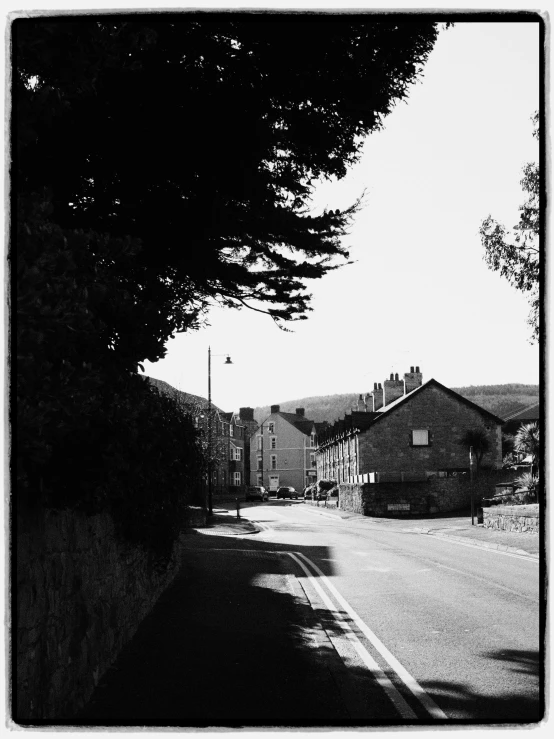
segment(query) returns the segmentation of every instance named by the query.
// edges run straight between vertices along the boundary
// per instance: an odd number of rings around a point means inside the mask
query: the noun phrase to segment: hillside
[[[451,388],[456,392],[480,406],[502,418],[511,413],[522,409],[538,400],[539,394],[539,385],[507,384],[503,385],[475,386]],[[281,411],[288,412],[293,412],[300,407],[304,408],[306,417],[317,422],[325,421],[332,422],[343,417],[346,412],[350,412],[357,404],[359,393],[349,393],[324,396],[313,396],[279,403]],[[270,414],[270,406],[255,407],[253,414],[259,423]]]

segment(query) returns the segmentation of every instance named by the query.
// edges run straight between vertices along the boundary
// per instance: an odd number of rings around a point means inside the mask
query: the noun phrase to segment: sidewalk
[[[185,540],[186,555],[181,569],[111,668],[102,678],[87,706],[71,722],[71,726],[155,726],[212,727],[247,726],[347,725],[349,721],[348,698],[337,686],[345,669],[294,577],[294,565],[290,559],[265,550],[254,542],[248,549],[243,542],[224,536],[204,535],[215,530],[244,532],[246,524],[219,522],[210,528],[187,533]]]

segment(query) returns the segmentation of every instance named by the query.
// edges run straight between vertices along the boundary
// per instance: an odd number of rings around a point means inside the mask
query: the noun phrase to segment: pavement
[[[540,535],[536,533],[500,531],[486,528],[481,524],[471,523],[471,515],[469,511],[438,514],[423,518],[400,519],[369,517],[332,508],[312,506],[313,511],[327,515],[333,515],[342,520],[358,520],[367,521],[383,527],[402,531],[453,539],[474,546],[487,549],[494,549],[539,558],[541,553]],[[214,515],[209,521],[208,527],[200,530],[205,533],[211,532],[229,536],[253,534],[262,530],[252,522],[244,518],[237,519],[236,510],[214,509]]]

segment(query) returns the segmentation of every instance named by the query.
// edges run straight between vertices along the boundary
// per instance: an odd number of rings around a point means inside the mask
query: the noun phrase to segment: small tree
[[[481,464],[483,457],[490,449],[490,441],[487,432],[484,428],[468,429],[460,440],[460,444],[467,448],[468,452],[472,447],[476,458],[476,473],[479,473]]]
[[[536,467],[539,461],[540,445],[540,432],[537,423],[521,424],[516,434],[514,443],[514,447],[516,451],[532,456],[532,468]]]
[[[516,289],[527,293],[531,309],[528,321],[532,331],[531,343],[537,342],[539,335],[539,311],[540,305],[539,292],[540,252],[539,245],[541,209],[544,197],[541,192],[541,186],[539,166],[535,163],[527,163],[523,169],[521,185],[526,197],[525,201],[520,207],[520,217],[518,222],[511,230],[496,221],[490,215],[481,223],[480,232],[482,244],[485,250],[484,259],[491,270],[500,272]],[[534,138],[539,140],[539,115],[537,111],[532,117]]]

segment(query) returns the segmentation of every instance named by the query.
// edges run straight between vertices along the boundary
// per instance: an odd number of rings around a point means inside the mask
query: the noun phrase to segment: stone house
[[[500,469],[502,465],[501,431],[503,420],[432,379],[424,383],[418,366],[401,379],[393,375],[381,385],[375,385],[372,395],[363,402],[366,410],[357,410],[329,427],[320,435],[317,453],[317,479],[333,479],[340,483],[365,483],[422,481],[431,478],[469,476],[469,450],[459,442],[467,430],[484,429],[489,440],[490,450],[484,455],[481,465],[483,469]]]
[[[316,480],[316,451],[318,440],[318,433],[327,425],[316,423],[306,418],[304,408],[297,408],[295,413],[281,412],[279,405],[273,405],[270,410],[270,414],[260,425],[251,438],[250,461],[251,468],[250,481],[251,485],[262,485],[271,491],[276,491],[279,486],[293,486],[299,493],[307,485]]]

